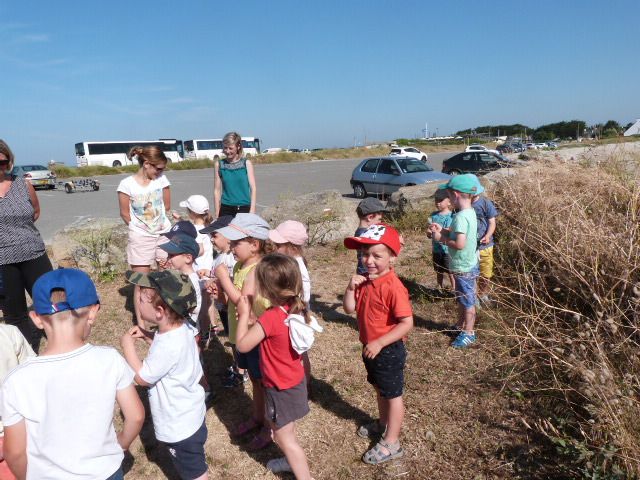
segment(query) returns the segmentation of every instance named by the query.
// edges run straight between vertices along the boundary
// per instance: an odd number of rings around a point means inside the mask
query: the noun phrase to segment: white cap
[[[209,211],[209,205],[208,201],[204,196],[200,195],[192,195],[185,201],[180,201],[179,206],[183,208],[187,208],[197,214],[203,214]]]

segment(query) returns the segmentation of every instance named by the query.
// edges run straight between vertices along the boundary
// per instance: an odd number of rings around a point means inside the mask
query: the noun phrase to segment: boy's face
[[[141,318],[144,322],[149,322],[157,325],[156,310],[153,304],[152,289],[148,288],[140,288],[138,293],[139,305],[139,310]]]
[[[211,236],[212,236],[212,241],[217,250],[223,253],[229,252],[230,248],[230,241],[224,236],[217,232],[213,232]]]
[[[440,211],[451,208],[451,202],[448,196],[447,196],[443,198],[437,198],[435,201],[436,208]]]
[[[367,269],[370,278],[378,277],[385,274],[390,271],[392,264],[392,259],[395,259],[395,255],[393,255],[387,246],[382,244],[378,244],[362,248],[363,262]]]
[[[168,254],[167,266],[169,268],[181,271],[182,269],[187,267],[191,265],[193,261],[191,255],[184,253],[178,254]]]

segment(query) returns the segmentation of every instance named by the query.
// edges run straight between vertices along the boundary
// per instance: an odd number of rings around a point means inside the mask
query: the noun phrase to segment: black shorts
[[[236,357],[237,362],[237,366],[242,369],[247,369],[252,380],[258,380],[262,379],[262,375],[260,369],[260,363],[259,346],[257,346],[250,351],[245,353],[237,352]]]
[[[363,354],[363,359],[367,373],[367,381],[374,386],[378,388],[381,396],[386,399],[392,399],[403,395],[404,374],[404,369],[406,358],[406,350],[403,340],[398,340],[382,349],[374,359],[366,359]]]
[[[265,388],[265,419],[269,422],[274,425],[276,430],[290,423],[303,418],[309,411],[306,380],[303,376],[302,382],[291,388],[282,390],[272,387]]]
[[[450,273],[450,257],[448,253],[438,252],[432,252],[432,258],[434,269],[436,273]]]
[[[186,479],[194,479],[203,475],[208,469],[205,458],[204,447],[208,432],[204,421],[202,425],[192,436],[178,442],[172,443],[165,443],[171,456],[173,464],[181,478]]]
[[[235,206],[231,205],[221,204],[218,215],[218,217],[230,215],[235,217],[238,213],[249,213],[250,209],[250,205],[245,205]]]

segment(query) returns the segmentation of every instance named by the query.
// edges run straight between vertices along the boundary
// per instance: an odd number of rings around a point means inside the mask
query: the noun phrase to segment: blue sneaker
[[[455,348],[466,348],[473,344],[476,340],[476,336],[475,333],[472,334],[462,331],[455,339],[451,346]]]

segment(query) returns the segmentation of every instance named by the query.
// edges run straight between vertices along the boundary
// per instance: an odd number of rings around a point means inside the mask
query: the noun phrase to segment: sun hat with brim
[[[89,276],[84,272],[80,270],[68,268],[62,268],[47,272],[39,277],[34,284],[32,289],[33,297],[33,308],[36,313],[40,315],[52,315],[59,312],[70,310],[76,310],[80,308],[100,303],[98,295],[94,284]],[[58,289],[65,290],[66,301],[55,303],[51,301],[51,292]]]
[[[276,229],[269,231],[269,239],[275,243],[278,244],[290,243],[294,245],[303,245],[308,241],[308,235],[305,226],[300,222],[292,220],[288,220],[276,226]]]
[[[230,215],[227,215],[219,217],[210,224],[201,230],[200,233],[205,234],[210,234],[223,228],[229,225],[232,220],[233,220],[234,216]]]
[[[365,246],[372,245],[381,244],[385,245],[393,251],[397,257],[402,249],[402,247],[399,233],[391,226],[384,224],[376,224],[371,226],[358,237],[348,237],[344,239],[344,246],[349,249],[359,249]]]
[[[147,273],[128,271],[125,274],[128,281],[133,284],[156,290],[165,303],[174,311],[183,318],[188,317],[191,312],[197,305],[196,294],[192,283],[188,276],[175,270],[163,270],[161,271]]]
[[[473,195],[478,195],[484,191],[484,187],[480,183],[476,175],[472,174],[455,175],[445,184],[440,184],[438,189],[449,189]]]
[[[199,255],[199,246],[195,239],[185,234],[177,234],[172,237],[170,241],[159,245],[160,248],[170,254],[188,254],[192,255],[193,259],[197,258]]]
[[[217,230],[222,235],[231,241],[240,240],[247,237],[250,237],[262,240],[268,240],[270,227],[268,223],[258,215],[251,213],[238,213],[228,226]]]

